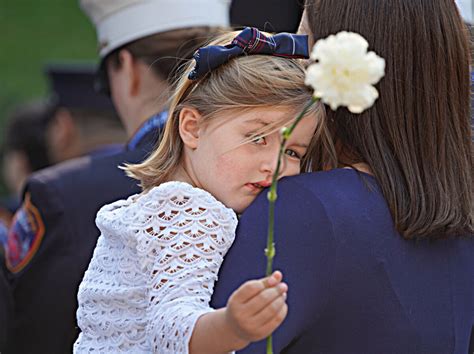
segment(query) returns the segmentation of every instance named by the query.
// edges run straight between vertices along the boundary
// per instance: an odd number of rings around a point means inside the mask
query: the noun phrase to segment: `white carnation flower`
[[[360,34],[349,32],[340,32],[324,39],[317,41],[312,50],[311,58],[317,62],[309,66],[307,70],[305,84],[314,88],[314,96],[319,98],[334,110],[341,106],[345,106],[353,113],[360,113],[372,106],[378,96],[378,92],[373,86],[384,76],[385,60],[372,52],[367,52],[368,43]]]

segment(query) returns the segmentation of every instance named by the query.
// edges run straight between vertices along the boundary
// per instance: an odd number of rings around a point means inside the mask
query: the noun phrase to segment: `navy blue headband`
[[[196,80],[201,78],[211,71],[224,64],[233,58],[244,55],[260,54],[276,56],[288,58],[309,58],[308,39],[307,35],[299,35],[287,33],[282,33],[272,36],[266,36],[255,28],[247,27],[237,36],[233,40],[230,45],[220,46],[209,46],[200,48],[194,55],[194,59],[196,63],[195,67],[187,77],[191,80]]]

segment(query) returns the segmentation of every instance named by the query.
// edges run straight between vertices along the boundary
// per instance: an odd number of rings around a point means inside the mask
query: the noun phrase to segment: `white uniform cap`
[[[99,47],[99,53],[102,58],[115,49],[132,41],[154,34],[172,30],[199,26],[224,27],[229,26],[229,14],[230,0],[80,0],[80,5],[83,10],[90,18],[96,28]]]
[[[456,4],[457,4],[460,11],[460,13],[466,23],[474,24],[474,7],[473,0],[455,0]]]

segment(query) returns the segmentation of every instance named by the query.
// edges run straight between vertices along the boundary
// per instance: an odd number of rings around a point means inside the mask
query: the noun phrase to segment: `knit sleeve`
[[[200,316],[212,310],[209,304],[218,272],[224,256],[234,240],[237,219],[234,212],[223,205],[205,191],[177,182],[172,182],[167,194],[161,193],[161,200],[150,198],[150,205],[143,205],[140,209],[140,213],[149,213],[147,219],[149,223],[137,231],[137,250],[142,268],[147,276],[149,290],[147,315],[148,319],[147,335],[154,353],[188,353],[189,342],[196,322]],[[157,210],[156,203],[160,205]]]

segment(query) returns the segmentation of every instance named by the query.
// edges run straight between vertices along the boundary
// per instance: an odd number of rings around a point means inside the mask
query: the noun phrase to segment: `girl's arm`
[[[152,352],[163,354],[188,354],[190,349],[195,353],[219,353],[241,348],[253,340],[263,338],[275,328],[287,314],[283,299],[274,300],[287,290],[286,284],[281,284],[281,274],[277,273],[270,278],[247,282],[230,297],[224,310],[215,311],[209,304],[223,259],[234,240],[237,221],[235,213],[218,202],[206,192],[179,182],[170,182],[159,187],[159,195],[155,196],[152,192],[145,195],[141,201],[138,214],[130,216],[137,226],[133,237],[140,267],[146,280],[147,301],[146,336]],[[199,320],[198,331],[194,331]],[[272,306],[280,309],[277,313]]]
[[[280,272],[274,272],[271,276],[263,279],[248,281],[235,291],[229,299],[226,307],[203,315],[196,322],[190,342],[189,349],[190,354],[220,354],[242,349],[251,342],[263,339],[272,333],[283,321],[287,314],[286,293],[288,288],[286,284],[281,282],[282,276]]]

